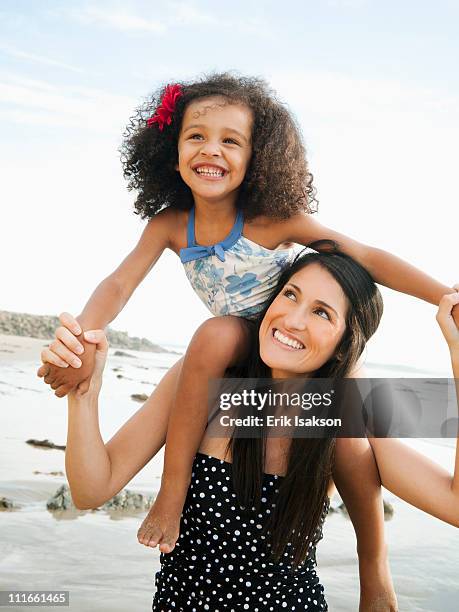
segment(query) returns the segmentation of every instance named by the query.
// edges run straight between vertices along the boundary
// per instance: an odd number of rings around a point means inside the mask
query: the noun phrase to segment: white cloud
[[[148,32],[163,33],[166,29],[165,23],[153,18],[140,16],[129,13],[124,10],[112,8],[107,8],[107,10],[100,9],[93,6],[89,6],[82,9],[73,9],[68,11],[68,15],[85,24],[95,24],[123,31],[141,31]]]
[[[214,16],[204,12],[187,2],[174,2],[172,5],[174,17],[173,22],[182,25],[215,25],[223,23]]]
[[[159,7],[155,6],[155,12],[159,17],[152,18],[144,14],[129,12],[117,4],[107,4],[103,9],[90,6],[79,9],[62,8],[52,13],[56,16],[66,17],[84,24],[91,24],[98,25],[124,32],[154,32],[158,34],[163,34],[168,30],[179,27],[217,27],[222,30],[244,33],[262,38],[270,37],[272,30],[271,25],[264,19],[264,15],[260,12],[255,15],[246,14],[243,19],[234,19],[234,13],[229,5],[229,14],[221,15],[222,6],[216,7],[220,14],[206,12],[191,2],[182,1],[166,3]]]
[[[328,118],[349,120],[354,119],[361,121],[373,121],[382,113],[394,113],[407,120],[418,118],[425,113],[445,111],[457,114],[459,107],[459,98],[443,91],[413,85],[393,80],[357,78],[331,72],[287,72],[272,75],[272,79],[279,90],[285,91],[285,96],[290,105],[296,104],[305,112],[314,112]]]
[[[19,59],[23,59],[31,62],[55,67],[81,74],[86,73],[83,69],[54,59],[34,54],[5,45],[1,45],[0,50],[12,57]]]
[[[54,86],[45,81],[34,80],[16,76],[0,74],[0,102],[3,106],[1,113],[4,118],[26,124],[56,125],[76,128],[81,127],[88,128],[100,133],[113,133],[114,129],[119,130],[120,124],[124,124],[136,103],[134,99],[127,96],[111,94],[99,89],[76,86]]]
[[[368,4],[368,0],[327,0],[327,5],[333,8],[339,8],[348,9],[359,8]]]

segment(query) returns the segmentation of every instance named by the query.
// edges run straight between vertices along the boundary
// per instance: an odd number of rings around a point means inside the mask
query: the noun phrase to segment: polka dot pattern
[[[181,520],[180,536],[174,551],[168,555],[160,554],[161,569],[155,576],[156,591],[152,607],[153,612],[175,611],[200,612],[205,609],[212,612],[248,610],[258,612],[285,610],[292,611],[306,610],[313,612],[328,610],[323,589],[316,574],[315,546],[322,536],[322,525],[328,510],[328,503],[324,508],[321,525],[305,562],[295,570],[290,564],[294,553],[290,544],[280,562],[274,562],[270,556],[270,543],[261,530],[274,507],[281,477],[264,474],[261,507],[258,513],[255,508],[242,508],[237,502],[232,484],[231,464],[213,457],[198,453],[194,461],[191,481]]]

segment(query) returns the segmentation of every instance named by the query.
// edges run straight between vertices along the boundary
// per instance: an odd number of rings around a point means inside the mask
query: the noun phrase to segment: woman
[[[322,588],[315,573],[315,548],[328,507],[334,454],[333,439],[312,440],[272,438],[266,440],[218,439],[205,436],[195,460],[193,475],[182,519],[181,537],[175,550],[162,558],[162,569],[157,578],[157,591],[153,605],[154,610],[306,609],[327,610]],[[350,258],[340,253],[314,253],[302,257],[280,277],[279,286],[259,321],[258,336],[248,368],[248,375],[281,378],[297,376],[341,377],[349,373],[355,365],[368,339],[377,328],[383,309],[378,290],[366,272]],[[108,346],[102,333],[97,331],[92,338],[98,345],[98,366],[87,395],[69,397],[69,432],[66,459],[67,474],[75,504],[81,508],[94,507],[109,498],[127,483],[153,455],[146,421],[134,415],[106,446],[98,430],[97,401]],[[459,476],[453,479],[423,458],[422,478],[429,477],[435,489],[425,489],[423,498],[432,514],[449,522],[459,521]],[[382,484],[407,501],[419,506],[419,498],[413,497],[407,484],[417,477],[416,460],[408,472],[391,470],[385,461],[384,444],[376,452],[382,466]],[[459,302],[458,294],[443,297],[439,310],[438,320],[451,351],[455,378],[459,376],[459,333],[450,316],[453,305]],[[160,414],[155,422],[163,433],[166,428],[167,414]],[[388,603],[381,610],[395,609]],[[335,474],[342,468],[337,460]]]

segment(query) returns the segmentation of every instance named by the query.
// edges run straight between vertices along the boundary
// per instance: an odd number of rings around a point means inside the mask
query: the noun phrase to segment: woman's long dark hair
[[[339,284],[348,300],[349,304],[344,335],[332,358],[315,373],[316,378],[345,378],[355,366],[368,340],[377,329],[383,312],[382,298],[373,280],[366,270],[350,257],[336,249],[336,245],[329,241],[319,241],[309,246],[323,251],[300,254],[289,268],[284,270],[273,293],[252,330],[253,336],[247,361],[240,369],[231,371],[232,376],[255,378],[271,378],[271,371],[260,358],[259,329],[262,321],[271,304],[292,276],[307,266],[317,264],[326,270]],[[309,546],[315,543],[323,512],[328,499],[327,491],[334,461],[335,438],[330,437],[315,439],[293,438],[289,449],[287,473],[280,481],[276,505],[265,527],[274,559],[279,560],[286,551],[289,541],[294,552],[292,563],[296,567],[307,558]],[[233,483],[239,503],[244,507],[260,507],[265,459],[266,433],[263,429],[259,438],[240,438],[234,433],[227,446],[232,458]]]

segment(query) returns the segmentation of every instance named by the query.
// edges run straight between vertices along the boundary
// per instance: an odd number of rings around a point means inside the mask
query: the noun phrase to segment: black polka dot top
[[[328,500],[324,510],[320,526],[305,562],[295,569],[291,566],[292,550],[286,549],[284,561],[274,562],[270,554],[270,545],[262,530],[274,507],[280,476],[264,474],[260,511],[243,509],[238,505],[232,484],[231,463],[198,452],[194,461],[191,481],[181,520],[180,536],[175,548],[170,554],[161,554],[161,568],[155,577],[156,590],[152,607],[153,611],[181,611],[198,612],[206,610],[211,612],[248,610],[252,612],[279,611],[328,611],[323,589],[316,574],[315,546],[322,536],[322,526],[329,507]]]

